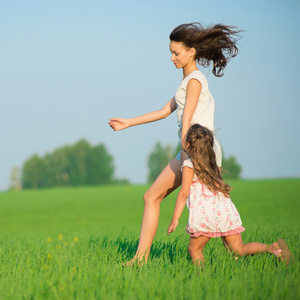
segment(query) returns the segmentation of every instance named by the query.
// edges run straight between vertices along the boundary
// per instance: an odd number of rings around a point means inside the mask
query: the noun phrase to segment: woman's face
[[[195,49],[193,48],[187,49],[182,42],[171,41],[170,43],[171,61],[173,62],[177,69],[183,68],[187,65],[192,61],[194,60]]]

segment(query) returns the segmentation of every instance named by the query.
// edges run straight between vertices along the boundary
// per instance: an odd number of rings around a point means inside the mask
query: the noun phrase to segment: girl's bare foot
[[[278,241],[270,245],[267,249],[268,252],[275,255],[280,261],[285,262],[286,266],[291,262],[292,256],[292,255],[287,245],[283,239],[279,239]]]

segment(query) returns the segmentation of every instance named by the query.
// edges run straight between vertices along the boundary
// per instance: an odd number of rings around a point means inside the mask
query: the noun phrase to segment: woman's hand
[[[122,130],[133,126],[144,124],[160,120],[165,118],[169,116],[176,108],[176,103],[174,98],[173,98],[167,102],[164,106],[164,107],[158,110],[150,112],[140,116],[127,119],[119,118],[114,118],[110,119],[108,123],[113,130],[116,131]]]
[[[112,118],[108,123],[113,130],[116,131],[122,130],[128,128],[130,126],[127,119],[119,118]]]
[[[167,235],[168,233],[168,235],[174,231],[175,231],[176,228],[179,222],[178,220],[173,220],[173,218],[168,228]]]

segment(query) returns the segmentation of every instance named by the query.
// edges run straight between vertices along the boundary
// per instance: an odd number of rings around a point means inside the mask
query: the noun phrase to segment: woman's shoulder
[[[207,80],[205,75],[199,70],[196,70],[189,75],[192,75],[192,77],[199,78],[206,80]]]
[[[199,81],[202,85],[207,83],[207,80],[205,75],[199,70],[196,70],[192,72],[184,79],[186,79],[186,83],[188,83],[191,79],[195,79]]]

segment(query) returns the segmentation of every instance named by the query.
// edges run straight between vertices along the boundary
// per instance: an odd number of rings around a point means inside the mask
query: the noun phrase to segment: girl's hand
[[[178,220],[173,220],[173,218],[168,228],[167,235],[168,233],[168,235],[174,231],[175,231],[176,228],[179,222]]]
[[[122,130],[128,128],[129,126],[128,121],[127,119],[119,118],[112,118],[108,123],[113,130],[116,131]]]

